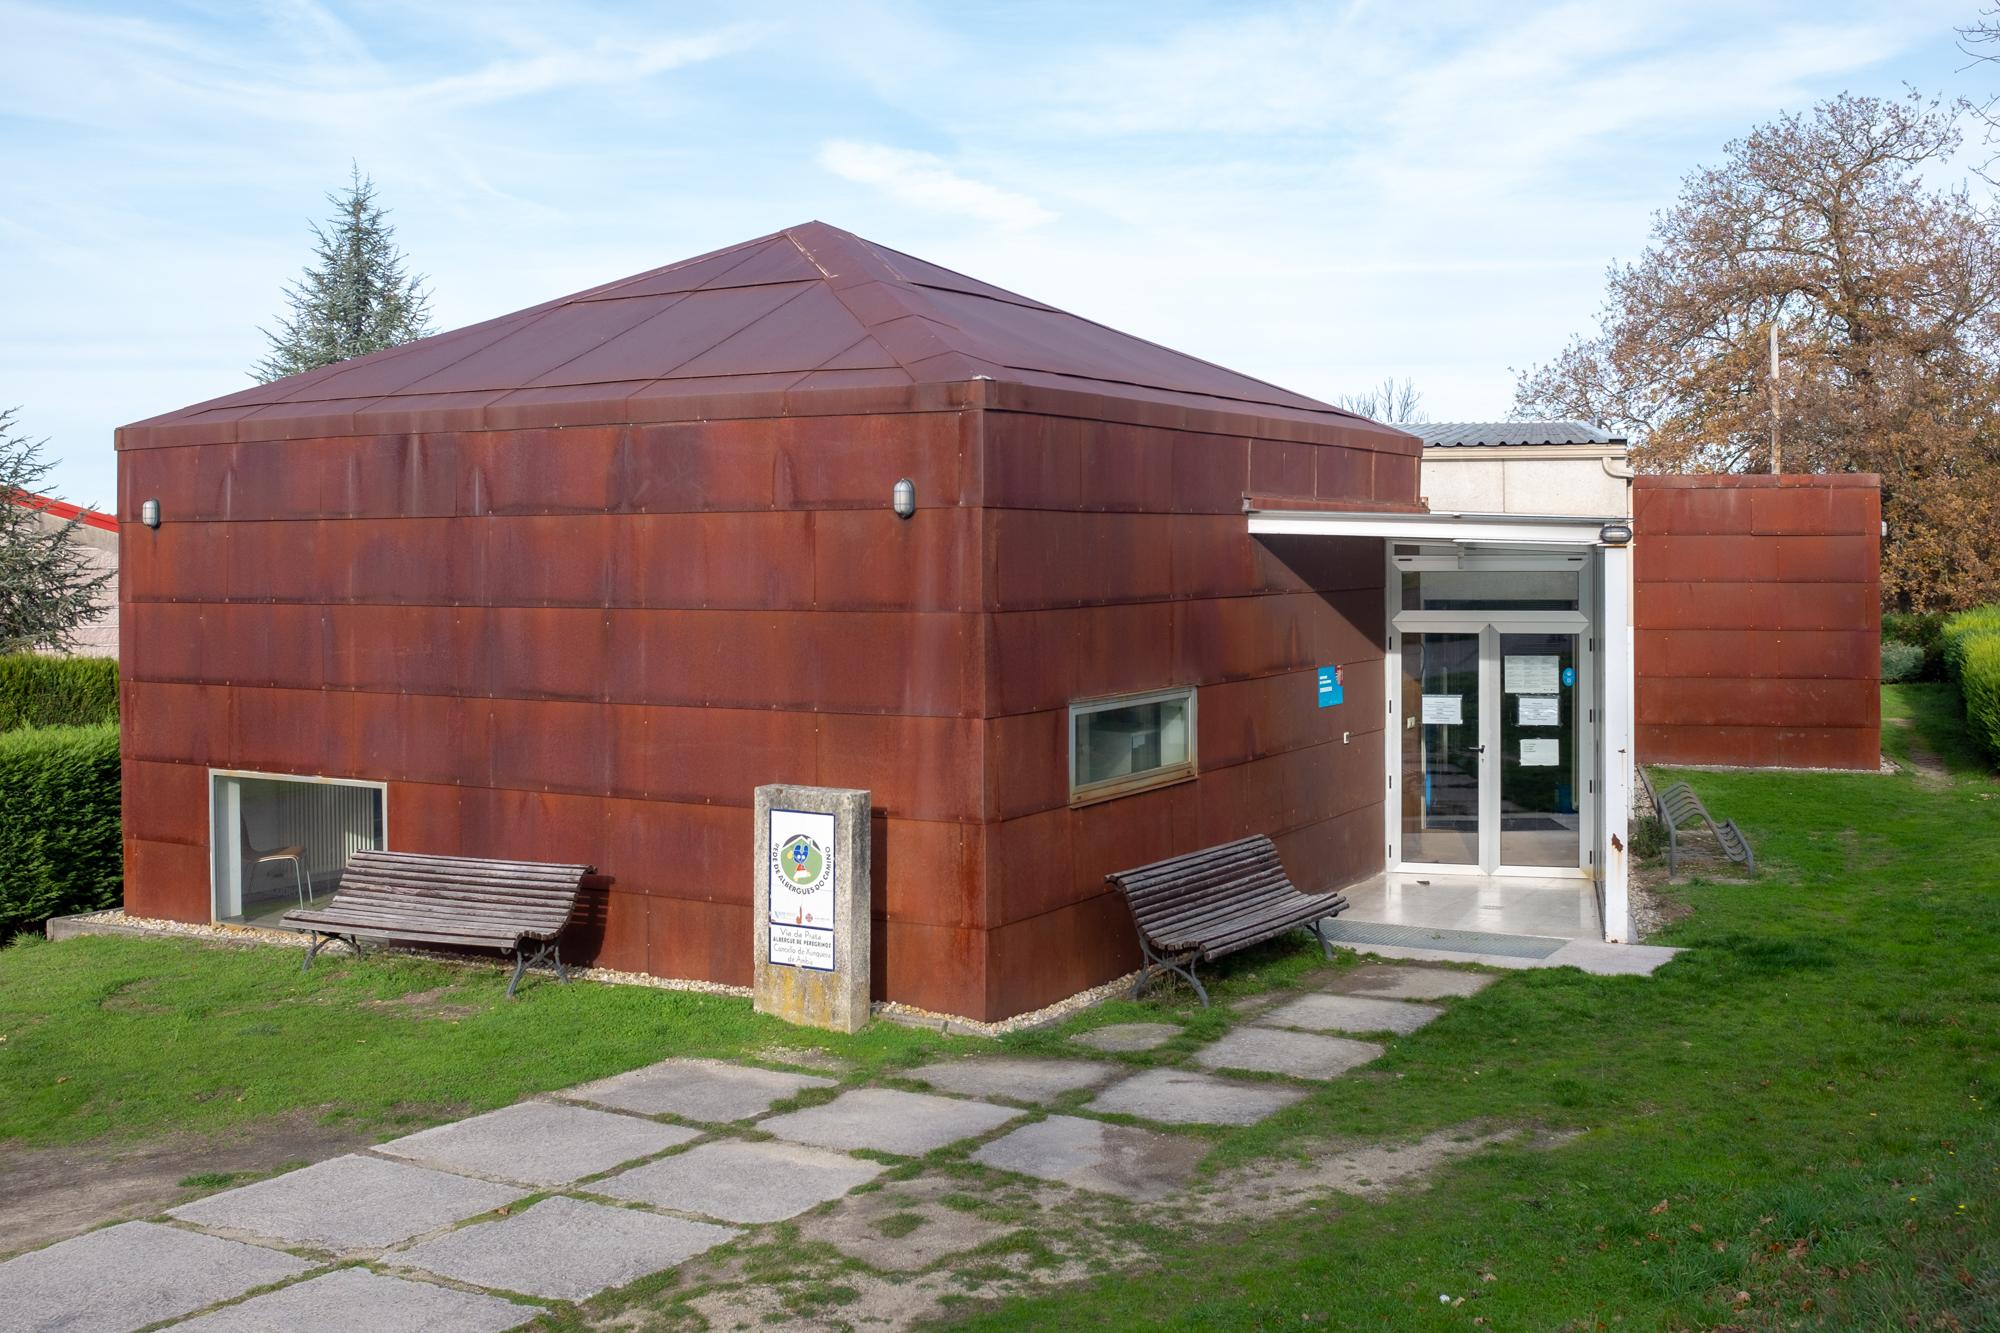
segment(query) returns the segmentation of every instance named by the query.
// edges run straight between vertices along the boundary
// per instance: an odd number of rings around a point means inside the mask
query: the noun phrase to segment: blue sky
[[[439,328],[457,326],[815,217],[1101,321],[1321,397],[1360,389],[1388,374],[1414,376],[1434,419],[1504,415],[1514,376],[1590,324],[1607,262],[1634,256],[1682,177],[1751,125],[1840,91],[1986,94],[1995,81],[1957,52],[1952,29],[1977,7],[1962,3],[1196,4],[829,4],[317,3],[104,5],[0,2],[0,292],[0,399],[61,458],[55,487],[73,501],[112,503],[116,425],[246,386],[281,292],[308,256],[306,226],[355,160],[376,178],[413,266],[431,277]]]

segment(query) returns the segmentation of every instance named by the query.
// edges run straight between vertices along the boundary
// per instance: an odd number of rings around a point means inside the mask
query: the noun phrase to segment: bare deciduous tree
[[[1422,395],[1409,377],[1400,380],[1388,375],[1378,386],[1358,394],[1341,395],[1335,401],[1335,406],[1383,423],[1394,424],[1422,423],[1428,419],[1421,410]]]
[[[1936,188],[1924,179],[1959,146],[1958,110],[1914,95],[1890,100],[1844,95],[1765,125],[1725,147],[1723,164],[1690,174],[1673,206],[1656,216],[1650,243],[1636,263],[1612,266],[1598,330],[1518,379],[1515,413],[1595,420],[1634,439],[1634,463],[1651,472],[1768,470],[1776,407],[1786,471],[1881,473],[1889,538],[1884,551],[1884,593],[1902,606],[1953,607],[2000,595],[2000,229],[1990,208],[1963,187]],[[1768,339],[1775,325],[1783,363],[1778,395],[1770,393]]]

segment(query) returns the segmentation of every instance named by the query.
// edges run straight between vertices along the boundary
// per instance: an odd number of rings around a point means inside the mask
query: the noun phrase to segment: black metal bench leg
[[[1142,996],[1146,983],[1159,972],[1170,972],[1186,979],[1199,997],[1204,1007],[1209,1007],[1210,1001],[1205,988],[1193,972],[1198,960],[1191,960],[1184,966],[1155,952],[1142,936],[1141,945],[1144,964],[1135,981],[1132,997],[1135,1001]]]
[[[301,969],[302,974],[308,971],[317,953],[322,946],[320,932],[309,932],[309,947],[304,956]]]
[[[559,945],[552,945],[549,951],[553,965],[560,981],[564,984],[569,984],[572,979],[567,968],[560,957]]]
[[[514,951],[516,960],[516,964],[506,989],[506,998],[515,998],[516,990],[528,964],[529,959],[526,951],[517,946]]]
[[[1330,962],[1332,956],[1332,951],[1330,943],[1324,934],[1323,927],[1324,918],[1317,918],[1308,923],[1308,927],[1321,944],[1324,958]]]

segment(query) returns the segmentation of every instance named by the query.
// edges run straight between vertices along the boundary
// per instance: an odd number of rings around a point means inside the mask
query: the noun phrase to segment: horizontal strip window
[[[1070,707],[1070,787],[1072,803],[1090,801],[1180,781],[1195,774],[1196,753],[1195,690],[1188,687],[1074,703]]]

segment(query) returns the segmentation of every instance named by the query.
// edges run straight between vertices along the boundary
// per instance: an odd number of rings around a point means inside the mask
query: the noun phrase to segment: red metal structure
[[[5,497],[18,506],[40,512],[59,522],[76,520],[86,527],[109,533],[116,533],[119,527],[115,517],[65,501],[23,491],[15,491]]]
[[[1639,476],[1634,480],[1634,600],[1638,757],[1650,763],[1874,769],[1880,764],[1879,632],[1880,489],[1875,475]]]
[[[868,788],[874,793],[876,995],[983,1019],[1017,1014],[1128,970],[1137,959],[1131,924],[1105,873],[1250,833],[1273,834],[1299,886],[1326,889],[1382,866],[1381,722],[1368,708],[1317,709],[1313,667],[1341,663],[1353,698],[1383,697],[1380,546],[1253,541],[1242,518],[1246,493],[1417,508],[1416,438],[813,223],[507,316],[125,427],[118,435],[122,513],[158,498],[164,522],[124,528],[127,910],[186,921],[210,919],[209,769],[385,781],[388,841],[395,850],[594,863],[611,881],[583,953],[612,968],[740,983],[750,978],[751,790],[771,781]],[[1092,805],[1070,801],[1067,708],[1073,700],[1180,685],[1200,687],[1197,776]],[[915,516],[891,512],[892,487],[915,482]]]

